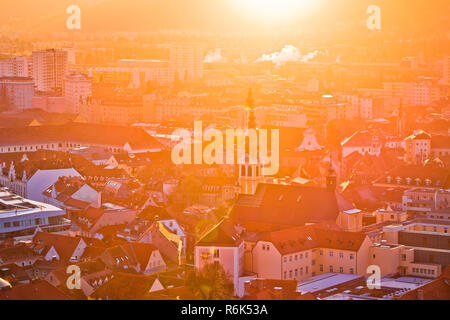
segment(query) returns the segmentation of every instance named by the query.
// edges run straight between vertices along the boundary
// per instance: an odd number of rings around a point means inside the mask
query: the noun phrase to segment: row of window
[[[320,266],[319,264],[319,271],[322,272],[324,271],[324,267],[322,263]],[[329,267],[329,272],[335,272],[334,268],[331,264]],[[339,273],[344,273],[344,269],[343,267],[339,267]],[[349,268],[349,272],[350,274],[354,274],[354,270],[353,268]]]
[[[342,259],[344,258],[344,254],[343,252],[339,252],[339,258]],[[353,260],[354,259],[354,255],[355,254],[351,253],[349,255],[350,260]],[[329,251],[329,257],[334,257],[334,253],[333,251]],[[319,252],[320,256],[323,256],[324,253],[323,250],[320,250]]]
[[[309,253],[307,252],[303,253],[305,254],[302,253],[289,256],[290,257],[285,256],[283,259],[284,263],[287,263],[289,258],[289,262],[296,261],[303,259],[303,256],[306,260],[309,256]],[[264,250],[269,250],[269,245],[263,245],[262,248]],[[339,258],[342,259],[344,258],[344,254],[343,252],[339,252]],[[349,255],[349,259],[352,260],[355,258],[353,253],[350,253]],[[330,250],[329,252],[329,256],[332,257],[334,257],[334,252]],[[320,256],[323,256],[324,254],[323,250],[320,250],[319,252]]]
[[[41,149],[54,149],[56,145],[52,144],[50,145],[46,144],[48,145],[34,146],[15,147],[2,148],[1,151],[3,152],[7,150],[8,152],[17,151],[29,151]],[[61,143],[60,145],[59,143],[58,147],[62,147]]]
[[[284,271],[283,277],[284,275],[284,280],[291,279],[295,279],[300,276],[301,278],[303,275],[308,276],[309,274],[309,268],[307,265],[304,269],[303,267],[287,271]]]
[[[428,275],[433,275],[435,274],[435,270],[431,269],[417,268],[412,268],[412,272],[414,273],[418,273]]]
[[[285,256],[284,258],[284,262],[285,264],[288,260],[289,258],[289,262],[296,261],[303,259],[303,256],[306,260],[309,256],[309,252],[305,252],[303,255],[303,253],[292,255],[288,257]],[[264,251],[264,248],[263,249]]]
[[[62,148],[63,144],[58,142],[57,147],[55,144],[51,144],[30,146],[26,146],[2,148],[0,149],[2,153],[8,151],[6,152],[26,151],[30,151],[42,149],[49,149]],[[76,147],[80,147],[81,145],[80,144],[70,143],[66,143],[66,147],[71,147],[69,148]],[[119,152],[121,148],[108,148],[112,151],[115,152]]]
[[[19,221],[9,222],[0,223],[0,228],[22,227],[34,226],[37,225],[44,224],[48,224],[48,219],[46,218],[42,219],[38,218],[34,219],[22,220]]]

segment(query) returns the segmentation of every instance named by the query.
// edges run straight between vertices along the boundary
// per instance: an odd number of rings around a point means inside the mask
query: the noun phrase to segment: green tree
[[[230,300],[233,296],[234,287],[232,282],[223,268],[219,263],[205,265],[201,270],[194,270],[189,273],[187,277],[187,285],[190,290],[201,299],[206,300]]]

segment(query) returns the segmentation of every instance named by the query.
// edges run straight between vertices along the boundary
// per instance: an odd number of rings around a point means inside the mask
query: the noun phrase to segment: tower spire
[[[255,109],[253,96],[252,93],[252,89],[250,88],[248,92],[248,96],[246,101],[245,112],[245,132],[248,133],[248,129],[256,129]]]
[[[263,176],[262,171],[263,167],[258,158],[258,144],[256,130],[255,110],[254,101],[252,94],[252,89],[249,89],[245,107],[244,110],[245,114],[244,118],[245,146],[245,162],[239,164],[239,184],[241,189],[240,194],[255,194],[258,184],[263,181]]]

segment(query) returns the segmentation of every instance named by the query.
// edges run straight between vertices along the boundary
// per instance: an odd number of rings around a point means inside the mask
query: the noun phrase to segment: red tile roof
[[[36,248],[40,247],[44,248],[43,255],[53,246],[57,252],[60,257],[60,261],[64,262],[68,262],[79,244],[82,238],[65,236],[57,234],[44,232],[37,232],[33,239],[33,243],[32,248]]]
[[[154,138],[142,129],[134,127],[101,125],[97,124],[77,123],[72,122],[64,125],[56,125],[24,127],[19,130],[15,128],[0,128],[0,136],[2,137],[0,145],[8,146],[13,145],[36,144],[67,141],[78,143],[86,143],[123,147],[127,141],[134,150],[145,149],[163,149],[162,145]]]
[[[450,149],[450,136],[437,135],[433,135],[432,139],[431,140],[431,148],[434,149]]]
[[[58,289],[46,281],[44,280],[40,280],[27,284],[23,284],[12,287],[11,289],[0,291],[0,300],[70,300],[70,298],[63,293]]]
[[[362,233],[340,231],[336,225],[328,224],[316,224],[318,225],[303,226],[286,229],[269,233],[261,240],[273,243],[280,253],[283,255],[294,253],[319,247],[353,251],[358,251],[366,237],[366,235]]]
[[[233,226],[231,222],[227,220],[222,220],[220,223],[214,226],[204,233],[204,234],[196,244],[198,246],[220,246],[231,247],[238,246],[242,241],[240,235],[237,231]]]
[[[338,192],[331,192],[324,188],[294,185],[283,185],[260,184],[255,195],[240,195],[235,206],[232,211],[231,218],[235,223],[258,222],[264,223],[296,226],[303,225],[308,222],[315,222],[334,221],[337,219],[339,212],[354,209],[353,205],[349,204]]]
[[[403,165],[395,168],[391,170],[386,174],[374,181],[374,184],[387,184],[387,177],[391,177],[391,184],[397,184],[396,179],[398,177],[402,178],[401,185],[406,185],[406,179],[411,177],[411,187],[423,186],[427,186],[425,182],[427,178],[432,181],[429,187],[442,188],[446,189],[450,188],[450,168],[431,167],[421,166],[413,166]],[[415,181],[417,178],[421,180],[421,185],[417,185]]]

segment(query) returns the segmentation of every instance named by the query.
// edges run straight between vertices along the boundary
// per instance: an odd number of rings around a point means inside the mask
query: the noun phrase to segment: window
[[[303,268],[304,267],[300,268],[300,275],[303,276]]]
[[[290,270],[289,273],[289,277],[291,280],[292,276],[292,270]]]
[[[214,258],[219,258],[220,256],[220,251],[218,249],[214,249]]]
[[[329,270],[331,272],[333,272],[333,267],[334,266],[330,265]]]
[[[344,253],[342,252],[339,253],[339,258],[343,259],[344,257]]]
[[[343,271],[343,267],[340,267],[340,273],[341,273],[345,272]]]
[[[295,255],[295,261],[299,260],[298,259],[298,255]]]
[[[284,279],[287,279],[287,273],[288,272],[284,271]]]
[[[309,268],[307,265],[305,268],[305,273],[307,276],[309,272]]]
[[[287,261],[287,257],[283,257],[285,258],[283,259],[285,264]]]
[[[323,269],[323,267],[322,263],[319,267],[319,269],[322,273]]]
[[[295,277],[299,276],[298,275],[298,269],[295,269]]]
[[[333,257],[333,251],[330,251],[329,254],[330,257]]]
[[[289,262],[292,262],[292,256],[289,257]]]
[[[406,255],[404,254],[403,253],[401,259],[402,257],[402,261],[406,261]]]
[[[308,254],[309,255],[307,251],[305,254],[305,258],[308,258]]]
[[[323,250],[320,250],[319,254],[321,255],[319,256],[323,256]]]
[[[350,268],[350,274],[354,274],[354,269],[352,268]]]

